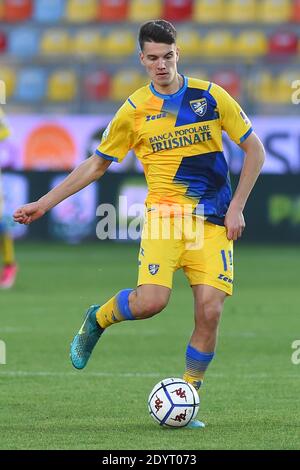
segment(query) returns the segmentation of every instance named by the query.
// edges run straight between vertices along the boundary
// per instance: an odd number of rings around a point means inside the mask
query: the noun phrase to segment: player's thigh
[[[179,260],[183,252],[183,241],[175,237],[172,227],[173,221],[171,220],[171,231],[165,230],[163,237],[161,231],[157,234],[152,228],[157,225],[159,230],[162,228],[166,229],[166,224],[170,222],[162,218],[160,219],[148,219],[143,231],[139,255],[139,269],[137,285],[156,285],[166,287],[172,289],[173,276],[174,272],[178,267]]]
[[[233,241],[227,239],[226,231],[225,227],[205,222],[204,229],[204,237],[203,246],[198,250],[186,250],[182,260],[184,271],[191,285],[208,285],[220,290],[228,295],[232,295],[233,285]]]

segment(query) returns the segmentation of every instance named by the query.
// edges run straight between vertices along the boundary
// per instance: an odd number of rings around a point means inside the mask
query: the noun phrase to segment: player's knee
[[[202,306],[202,316],[201,314],[202,319],[201,323],[209,330],[215,330],[218,326],[221,314],[222,313],[223,303],[216,300],[217,301],[209,301],[205,302]]]
[[[163,298],[158,298],[160,297],[156,298],[149,298],[143,299],[142,303],[141,304],[141,309],[139,315],[142,318],[149,318],[155,315],[163,310],[167,304],[167,301]]]

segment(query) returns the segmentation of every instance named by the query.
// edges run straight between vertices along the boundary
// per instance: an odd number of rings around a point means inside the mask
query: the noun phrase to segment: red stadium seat
[[[6,34],[2,31],[0,31],[0,53],[4,53],[6,51],[7,41]]]
[[[229,94],[235,98],[240,98],[241,90],[241,81],[239,77],[234,71],[228,71],[219,71],[214,74],[213,73],[212,80],[213,82],[219,85],[226,90]]]
[[[272,55],[291,55],[297,53],[298,45],[298,38],[296,34],[291,31],[280,31],[272,35],[269,40],[269,53]]]
[[[292,16],[291,20],[298,23],[300,22],[300,0],[294,0],[292,15]]]
[[[103,22],[119,22],[127,19],[128,11],[128,0],[102,0],[98,8],[97,19]]]
[[[193,3],[192,0],[166,0],[162,3],[164,3],[164,10],[163,17],[168,20],[173,21],[186,21],[191,19]]]
[[[88,74],[85,78],[84,83],[84,94],[87,100],[96,101],[106,99],[108,99],[110,92],[110,83],[111,85],[110,76],[104,71],[100,70]]]
[[[4,5],[4,19],[9,22],[14,22],[23,21],[28,19],[32,17],[33,4],[32,0],[5,0]]]

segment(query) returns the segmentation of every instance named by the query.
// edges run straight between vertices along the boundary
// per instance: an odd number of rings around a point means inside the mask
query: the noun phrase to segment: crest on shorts
[[[159,264],[149,264],[148,267],[148,269],[151,275],[155,275],[158,271],[160,266]]]
[[[206,98],[201,98],[203,99],[199,99],[190,101],[190,105],[192,109],[197,115],[201,117],[204,116],[207,110],[207,102]]]

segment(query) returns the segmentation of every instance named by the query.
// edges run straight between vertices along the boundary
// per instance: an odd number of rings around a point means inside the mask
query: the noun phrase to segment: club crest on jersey
[[[204,116],[207,110],[207,102],[206,98],[201,98],[203,99],[194,100],[190,101],[190,105],[192,109],[197,115],[201,117]]]
[[[155,275],[158,271],[160,266],[159,264],[149,264],[148,267],[149,271],[151,275]]]

